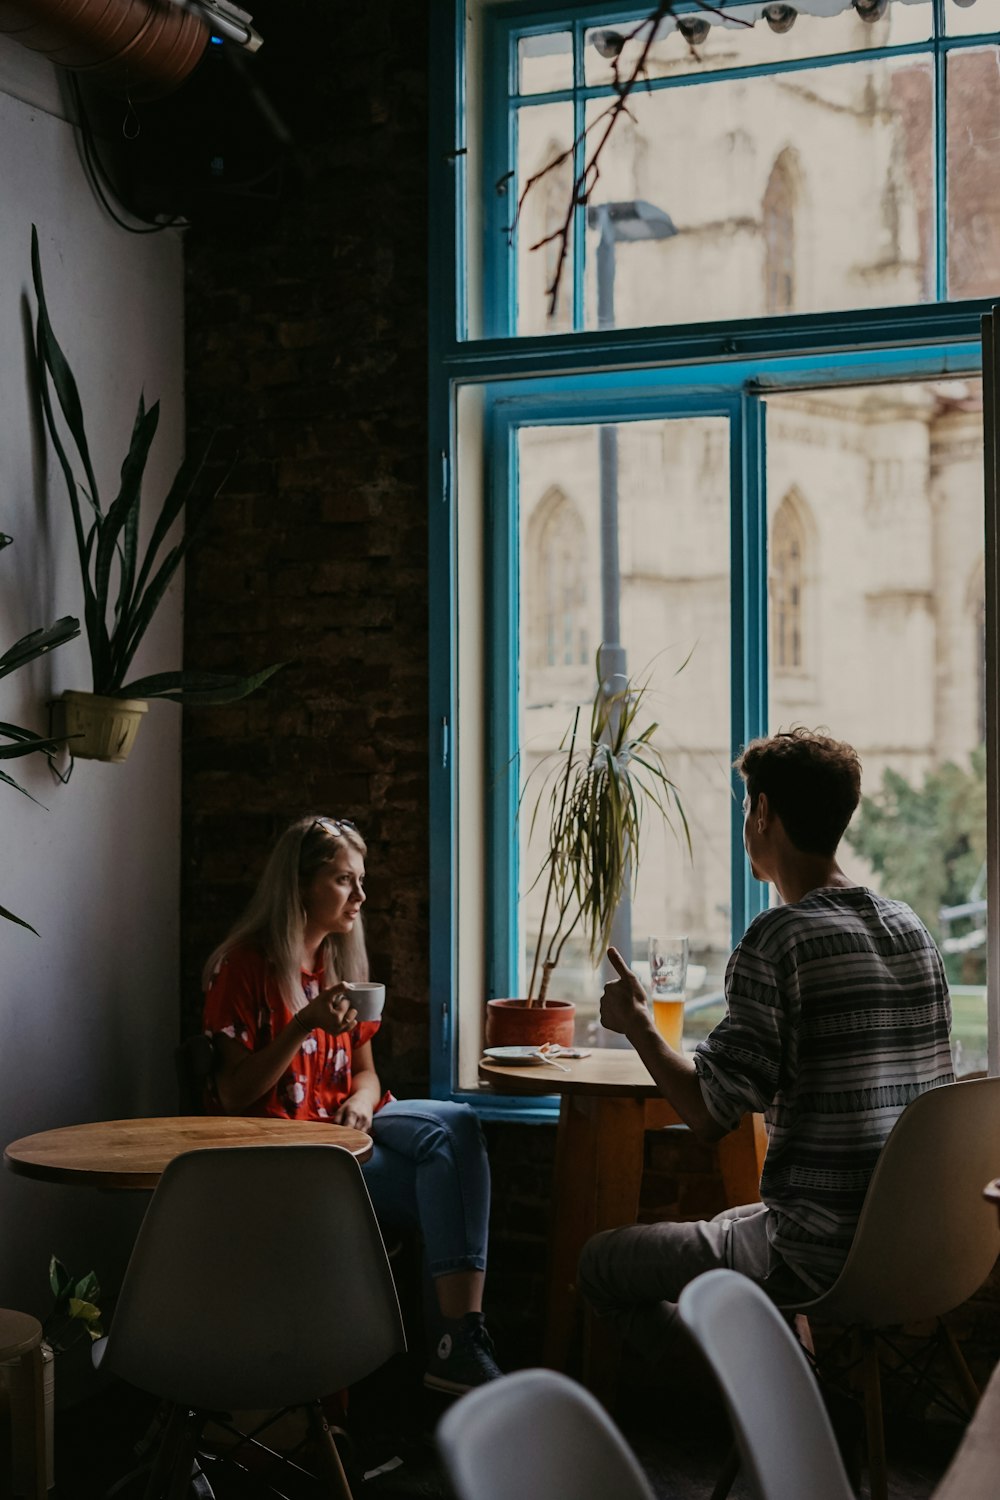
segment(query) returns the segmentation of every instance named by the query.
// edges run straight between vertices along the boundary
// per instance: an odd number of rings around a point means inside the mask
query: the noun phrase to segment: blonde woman
[[[376,1213],[387,1230],[414,1224],[421,1232],[437,1317],[425,1385],[457,1394],[501,1375],[482,1314],[490,1192],[489,1168],[478,1120],[468,1106],[433,1100],[396,1101],[383,1089],[373,1062],[371,1040],[381,1022],[358,1022],[346,984],[370,977],[362,922],[366,847],[355,825],[346,819],[307,817],[296,821],[278,840],[247,909],[205,965],[205,1031],[213,1038],[220,1062],[214,1079],[215,1107],[224,1113],[330,1121],[369,1132],[375,1145],[364,1171]]]

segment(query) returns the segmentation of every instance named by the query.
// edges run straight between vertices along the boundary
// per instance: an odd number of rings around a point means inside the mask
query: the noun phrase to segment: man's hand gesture
[[[650,1017],[646,994],[639,980],[616,948],[610,947],[607,953],[608,959],[620,977],[605,984],[600,1004],[600,1021],[605,1028],[624,1035],[631,1040],[636,1027],[648,1024]]]

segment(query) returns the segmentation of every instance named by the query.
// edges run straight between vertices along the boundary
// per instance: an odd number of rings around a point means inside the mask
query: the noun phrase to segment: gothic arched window
[[[771,625],[771,652],[773,669],[778,672],[795,672],[804,669],[804,613],[806,535],[799,503],[795,494],[789,493],[779,507],[773,523],[770,556]]]
[[[795,229],[794,216],[796,192],[792,151],[784,150],[775,161],[764,193],[762,215],[765,251],[765,305],[767,313],[784,313],[793,310],[795,298],[794,262],[795,258]]]
[[[530,654],[534,665],[542,667],[573,666],[588,663],[591,654],[587,626],[586,601],[585,535],[582,520],[576,507],[561,490],[552,489],[542,500],[531,521],[529,538],[533,628]]]

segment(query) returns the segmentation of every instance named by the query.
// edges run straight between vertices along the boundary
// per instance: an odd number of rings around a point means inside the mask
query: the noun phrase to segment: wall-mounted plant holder
[[[125,761],[133,745],[148,704],[145,700],[96,695],[85,691],[67,690],[55,704],[59,733],[67,739],[70,752],[75,759],[84,758],[116,763]]]

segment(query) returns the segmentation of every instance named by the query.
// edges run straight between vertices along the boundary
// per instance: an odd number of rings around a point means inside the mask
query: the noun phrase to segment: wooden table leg
[[[718,1159],[727,1208],[760,1202],[759,1183],[767,1146],[766,1132],[762,1116],[746,1114],[737,1129],[718,1142]]]
[[[42,1350],[40,1345],[22,1356],[25,1377],[29,1388],[30,1431],[28,1438],[33,1457],[33,1494],[43,1500],[47,1495],[47,1478],[44,1386],[44,1367]]]
[[[639,1097],[565,1094],[561,1100],[553,1189],[553,1213],[546,1292],[546,1320],[543,1355],[545,1365],[565,1372],[581,1312],[576,1285],[578,1259],[586,1240],[602,1230],[630,1225],[637,1221],[644,1160],[643,1146],[649,1101]],[[719,1143],[719,1163],[728,1207],[759,1201],[759,1178],[767,1143],[761,1117],[746,1116],[738,1129]],[[617,1380],[619,1349],[618,1336],[597,1320],[588,1317],[583,1349],[583,1379],[608,1406]]]
[[[643,1166],[644,1102],[641,1098],[605,1096],[583,1097],[563,1095],[557,1138],[543,1358],[547,1366],[563,1371],[566,1367],[579,1312],[576,1276],[579,1254],[586,1240],[602,1230],[636,1223]]]

